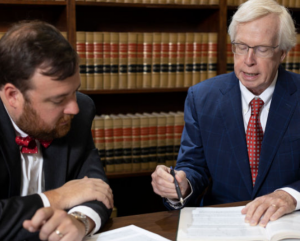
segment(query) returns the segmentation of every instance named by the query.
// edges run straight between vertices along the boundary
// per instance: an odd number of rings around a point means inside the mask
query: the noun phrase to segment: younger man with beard
[[[95,107],[91,99],[84,95],[77,92],[80,84],[78,65],[78,57],[74,49],[54,27],[46,23],[37,21],[16,23],[0,40],[0,130],[0,240],[82,240],[85,236],[96,232],[108,220],[113,204],[113,196],[93,142],[91,134],[91,124],[95,114]]]

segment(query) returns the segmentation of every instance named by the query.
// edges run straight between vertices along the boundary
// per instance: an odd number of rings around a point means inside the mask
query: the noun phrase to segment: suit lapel
[[[42,147],[43,156],[44,160],[44,165],[45,185],[45,190],[48,190],[60,187],[61,186],[66,182],[67,168],[67,166],[68,146],[64,140],[67,137],[63,137],[63,138],[53,140],[53,141],[49,147],[47,148]]]
[[[0,100],[0,114],[1,118],[0,123],[0,131],[1,145],[0,152],[2,152],[3,160],[6,164],[9,174],[10,179],[9,182],[10,187],[9,192],[9,196],[19,196],[21,188],[21,165],[20,150],[18,146],[15,141],[16,134],[10,119],[5,109],[1,99]]]
[[[250,169],[247,149],[245,133],[244,124],[242,114],[241,93],[239,85],[239,81],[236,77],[232,72],[230,80],[226,86],[221,86],[220,90],[223,95],[220,102],[220,111],[222,115],[223,120],[230,143],[232,152],[234,156],[234,159],[236,162],[248,192],[250,196],[253,188],[252,185],[251,174]]]
[[[274,159],[274,157],[280,144],[294,111],[297,104],[297,101],[295,93],[297,89],[287,71],[280,68],[276,85],[273,95],[270,109],[267,122],[266,128],[263,139],[258,173],[255,186],[252,194],[252,198],[254,198],[262,184],[265,178]]]

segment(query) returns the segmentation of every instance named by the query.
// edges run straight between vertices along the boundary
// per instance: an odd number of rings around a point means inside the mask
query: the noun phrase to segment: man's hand
[[[154,192],[162,197],[164,197],[170,199],[174,199],[178,200],[178,198],[175,187],[174,183],[174,179],[172,175],[170,173],[170,168],[167,167],[163,165],[158,165],[155,170],[152,174],[152,185]],[[176,180],[177,180],[180,187],[183,198],[185,198],[190,193],[190,189],[186,176],[185,172],[181,171],[175,171],[176,176],[175,174]]]
[[[70,215],[68,215],[65,211],[52,208],[53,207],[42,208],[37,211],[31,220],[25,220],[22,226],[30,232],[35,232],[39,231],[39,238],[42,240],[47,240],[51,241],[53,240],[58,241],[56,240],[67,241],[80,241],[84,238],[85,234],[85,229],[84,224],[79,221],[74,217]]]
[[[254,226],[258,224],[263,227],[265,227],[269,221],[273,221],[276,220],[285,214],[290,213],[294,211],[296,206],[296,201],[291,195],[281,189],[270,194],[259,197],[254,200],[246,205],[246,207],[242,209],[242,214],[246,214],[245,222],[250,223],[250,225]]]
[[[70,181],[66,183],[61,187],[53,190],[48,191],[44,193],[47,197],[52,207],[63,210],[71,208],[82,203],[95,200],[103,202],[108,209],[113,208],[114,203],[113,200],[113,196],[112,191],[108,184],[100,179],[90,178],[84,177],[83,179],[79,179]]]

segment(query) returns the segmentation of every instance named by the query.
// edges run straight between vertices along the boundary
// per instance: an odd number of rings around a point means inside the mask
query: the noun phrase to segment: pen
[[[183,205],[183,200],[179,185],[175,177],[175,173],[173,167],[172,169],[172,165],[170,168],[170,172],[173,177],[174,177],[174,181],[175,187],[178,197],[178,200],[179,198],[181,204]]]

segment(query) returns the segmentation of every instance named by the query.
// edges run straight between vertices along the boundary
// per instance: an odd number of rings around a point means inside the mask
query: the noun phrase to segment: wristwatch
[[[69,214],[71,215],[76,218],[76,219],[84,224],[85,228],[85,237],[88,233],[90,228],[90,225],[88,219],[86,215],[80,212],[76,211]]]

